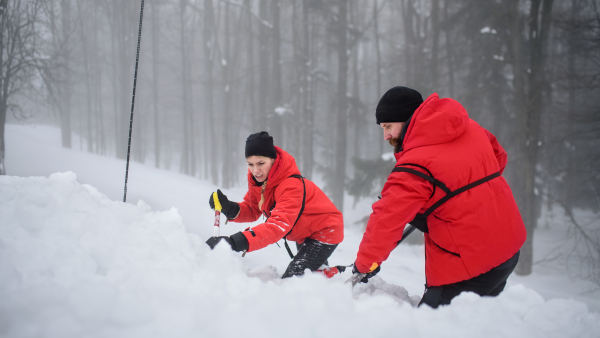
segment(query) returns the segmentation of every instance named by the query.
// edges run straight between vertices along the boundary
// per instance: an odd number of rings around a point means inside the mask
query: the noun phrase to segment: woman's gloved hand
[[[231,236],[214,236],[209,238],[206,243],[211,249],[215,248],[217,244],[223,240],[229,244],[232,250],[239,252],[248,250],[248,242],[246,238],[241,231]]]
[[[240,207],[238,203],[229,201],[226,195],[224,195],[218,188],[217,193],[217,197],[222,207],[221,212],[230,220],[234,219],[238,214],[240,210]],[[215,210],[215,205],[212,192],[209,199],[209,204],[211,209]]]

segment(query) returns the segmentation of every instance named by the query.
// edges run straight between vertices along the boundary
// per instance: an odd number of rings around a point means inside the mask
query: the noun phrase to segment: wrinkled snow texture
[[[329,280],[317,272],[285,280],[278,279],[282,272],[274,266],[246,266],[240,255],[229,250],[226,245],[219,245],[212,251],[203,243],[205,239],[187,231],[177,210],[154,211],[141,200],[136,205],[111,200],[92,186],[78,183],[75,173],[55,173],[47,177],[28,177],[0,176],[0,333],[1,337],[305,337],[597,337],[600,330],[600,315],[587,309],[586,304],[572,300],[556,299],[546,301],[535,291],[519,285],[510,287],[497,298],[480,297],[472,293],[461,294],[448,306],[436,310],[426,307],[416,308],[420,295],[410,295],[404,287],[387,283],[379,275],[352,290],[344,281],[351,275],[348,271]]]

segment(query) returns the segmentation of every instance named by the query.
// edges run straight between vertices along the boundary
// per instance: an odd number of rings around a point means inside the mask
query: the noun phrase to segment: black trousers
[[[305,268],[314,271],[324,264],[328,264],[327,260],[331,255],[338,245],[339,244],[327,244],[311,239],[306,239],[303,243],[297,246],[298,252],[288,266],[281,279],[304,274]]]
[[[521,252],[517,252],[515,255],[505,262],[489,271],[483,274],[467,280],[451,284],[427,288],[418,306],[426,304],[433,308],[437,308],[440,305],[448,305],[454,297],[458,296],[461,292],[466,291],[474,292],[482,296],[496,296],[502,292],[505,288],[507,279],[516,266]]]

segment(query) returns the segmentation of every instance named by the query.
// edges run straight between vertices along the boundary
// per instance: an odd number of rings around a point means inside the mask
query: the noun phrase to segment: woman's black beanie
[[[397,86],[390,89],[383,95],[378,104],[376,110],[376,120],[377,124],[389,122],[406,122],[423,102],[423,99],[420,93],[416,90],[401,86]]]
[[[269,135],[266,131],[262,131],[251,135],[247,138],[246,142],[245,151],[245,157],[247,158],[251,156],[260,156],[267,157],[275,159],[277,156],[273,141],[273,137]]]

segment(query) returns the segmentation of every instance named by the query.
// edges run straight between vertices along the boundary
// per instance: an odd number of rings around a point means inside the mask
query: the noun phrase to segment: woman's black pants
[[[305,269],[308,269],[312,271],[316,270],[324,264],[328,264],[327,260],[331,255],[338,245],[339,244],[327,244],[311,239],[307,239],[301,244],[296,245],[298,252],[288,266],[282,277],[285,278],[304,274]]]

